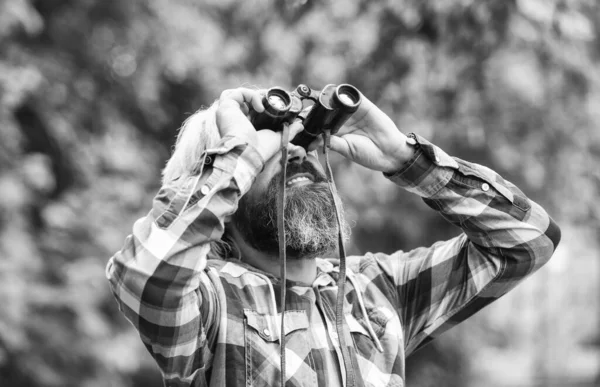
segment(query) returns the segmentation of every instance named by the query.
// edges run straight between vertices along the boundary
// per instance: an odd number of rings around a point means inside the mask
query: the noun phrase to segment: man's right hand
[[[246,141],[256,149],[263,158],[264,162],[268,160],[272,157],[280,150],[282,133],[266,129],[257,131],[248,119],[248,115],[251,109],[259,113],[264,112],[264,107],[262,103],[263,93],[259,90],[253,90],[245,88],[223,90],[219,100],[219,106],[216,113],[216,122],[222,137],[228,135],[237,137]],[[290,124],[290,141],[295,135],[303,130],[302,123],[298,120]]]

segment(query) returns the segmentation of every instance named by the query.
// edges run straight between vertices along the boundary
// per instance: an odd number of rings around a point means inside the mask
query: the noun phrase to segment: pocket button
[[[487,192],[488,191],[490,187],[489,184],[485,183],[483,183],[481,187],[481,189],[485,192]]]

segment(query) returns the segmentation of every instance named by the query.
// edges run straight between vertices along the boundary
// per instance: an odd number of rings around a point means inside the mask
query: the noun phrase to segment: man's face
[[[338,242],[337,225],[334,202],[331,196],[324,171],[314,152],[308,154],[300,147],[290,145],[290,149],[287,167],[285,211],[286,251],[291,258],[304,259],[322,256],[335,250]],[[238,210],[233,216],[233,221],[247,243],[256,249],[275,256],[279,254],[277,223],[277,200],[282,174],[280,163],[280,153],[267,162],[264,169],[257,177],[250,191],[240,199]],[[348,227],[343,225],[344,232],[348,234]]]

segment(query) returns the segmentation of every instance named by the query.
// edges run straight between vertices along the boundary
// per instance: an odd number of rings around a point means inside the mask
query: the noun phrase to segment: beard
[[[314,179],[314,183],[287,188],[284,206],[284,225],[286,236],[286,255],[293,259],[310,259],[333,252],[338,246],[338,227],[335,212],[335,205],[325,176],[307,160],[301,164],[295,163],[288,164],[287,171],[289,177],[297,173],[310,173]],[[277,224],[277,199],[280,189],[282,172],[273,177],[268,186],[266,193],[255,200],[247,195],[240,199],[238,208],[232,219],[236,226],[247,243],[254,248],[273,256],[279,257],[279,248]],[[341,212],[340,219],[344,240],[349,236],[349,228]]]

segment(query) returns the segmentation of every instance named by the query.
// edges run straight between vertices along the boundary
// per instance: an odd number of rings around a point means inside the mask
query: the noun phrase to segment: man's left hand
[[[414,151],[406,142],[406,135],[400,131],[388,116],[363,95],[361,104],[358,109],[335,135],[331,136],[330,143],[330,148],[354,162],[373,170],[391,173],[399,170],[412,156]],[[310,151],[323,144],[322,139],[310,145]]]

